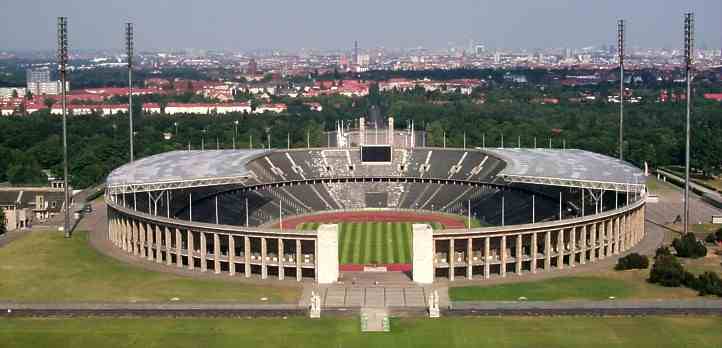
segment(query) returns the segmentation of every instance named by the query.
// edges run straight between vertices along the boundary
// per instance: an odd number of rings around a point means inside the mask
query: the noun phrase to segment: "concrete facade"
[[[412,258],[413,262],[412,277],[413,281],[420,284],[432,284],[434,279],[433,236],[433,231],[430,225],[424,224],[414,224],[412,232],[413,243],[412,244]]]
[[[338,236],[338,225],[332,224],[334,225],[323,225],[319,226],[317,234],[317,247],[316,254],[318,259],[317,262],[317,280],[319,284],[329,284],[334,283],[338,280],[339,274]]]

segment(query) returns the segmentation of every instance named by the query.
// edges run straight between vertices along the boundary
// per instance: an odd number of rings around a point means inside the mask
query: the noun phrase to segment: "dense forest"
[[[333,129],[336,120],[351,119],[367,114],[370,105],[378,105],[385,115],[394,115],[397,128],[404,128],[408,120],[413,119],[417,127],[427,129],[429,145],[441,146],[445,133],[447,146],[462,146],[465,134],[467,146],[502,146],[502,136],[506,147],[532,147],[536,138],[538,147],[548,147],[550,139],[553,147],[579,148],[614,156],[618,153],[618,105],[604,102],[573,103],[562,97],[558,104],[542,105],[536,98],[546,95],[562,96],[575,95],[578,91],[552,90],[528,86],[479,89],[470,96],[453,93],[427,92],[421,89],[380,93],[373,87],[369,96],[360,98],[333,96],[316,98],[323,106],[323,112],[311,112],[300,99],[276,99],[289,105],[287,113],[255,115],[239,114],[196,116],[135,115],[135,146],[137,158],[175,149],[200,148],[203,141],[206,148],[232,148],[237,121],[237,147],[242,148],[265,146],[269,134],[272,147],[287,147],[287,134],[293,147],[305,146],[309,134],[311,146],[326,145],[324,130]],[[31,115],[0,118],[0,182],[8,181],[14,184],[42,184],[45,179],[41,169],[49,169],[56,174],[62,173],[62,119],[42,111]],[[682,164],[684,159],[684,103],[657,103],[651,90],[642,103],[625,105],[625,159],[640,166],[646,161],[652,166]],[[72,116],[68,123],[71,184],[80,188],[101,182],[110,171],[128,161],[128,119],[125,113],[110,117],[90,116]],[[719,172],[722,149],[722,106],[718,103],[705,100],[698,95],[695,99],[692,123],[692,166],[710,176]],[[170,133],[173,137],[166,141],[162,133]]]

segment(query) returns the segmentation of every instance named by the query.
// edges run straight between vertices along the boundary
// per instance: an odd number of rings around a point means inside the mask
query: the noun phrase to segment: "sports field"
[[[411,240],[412,222],[341,222],[339,226],[339,258],[341,264],[406,264],[411,263]],[[316,229],[320,223],[312,222],[299,225],[299,229]],[[442,227],[437,223],[430,223],[436,229]]]

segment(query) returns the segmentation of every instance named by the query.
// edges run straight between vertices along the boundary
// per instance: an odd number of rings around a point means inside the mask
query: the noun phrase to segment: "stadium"
[[[172,267],[252,278],[305,281],[327,284],[337,282],[341,272],[374,271],[399,271],[418,284],[462,280],[471,281],[546,272],[584,265],[628,250],[644,237],[645,190],[641,170],[625,162],[596,153],[571,149],[516,148],[454,148],[425,146],[425,133],[407,129],[367,130],[362,118],[357,129],[340,129],[329,133],[327,147],[317,148],[175,151],[148,157],[115,169],[106,181],[109,231],[108,237],[115,246],[132,255]]]

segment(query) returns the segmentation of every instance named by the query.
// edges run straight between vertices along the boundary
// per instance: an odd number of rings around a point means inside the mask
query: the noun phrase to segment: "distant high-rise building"
[[[61,81],[51,81],[49,68],[37,68],[35,69],[28,69],[26,72],[27,90],[36,96],[47,95],[56,95],[61,93]],[[66,89],[69,87],[66,83]]]
[[[484,54],[486,51],[485,46],[483,45],[477,45],[473,48],[475,48],[474,52],[476,56],[480,56]]]
[[[256,63],[255,59],[250,59],[246,69],[248,74],[250,75],[254,75],[257,74],[258,70],[257,61]]]
[[[356,39],[354,42],[353,62],[354,65],[358,65],[359,63],[359,53],[358,42]]]
[[[26,74],[26,78],[28,85],[31,83],[37,83],[50,82],[50,69],[46,68],[38,68],[34,69],[27,69]]]

